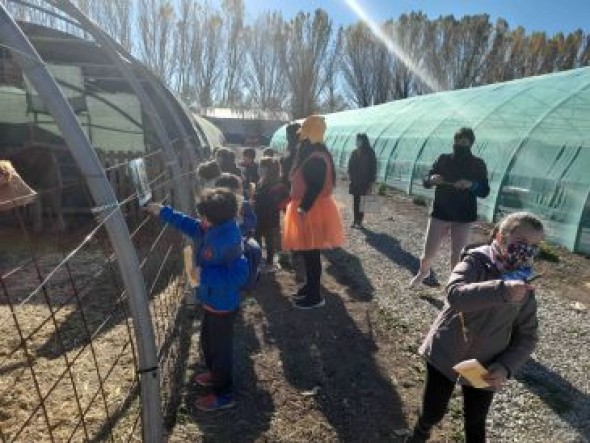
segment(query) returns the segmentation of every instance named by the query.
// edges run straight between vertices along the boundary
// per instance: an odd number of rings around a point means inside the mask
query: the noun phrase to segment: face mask
[[[455,143],[453,146],[453,152],[456,157],[463,158],[469,155],[471,151],[470,152],[470,147]]]
[[[538,246],[534,245],[530,245],[524,242],[519,242],[510,244],[504,249],[497,240],[494,240],[493,245],[496,257],[506,271],[524,270],[522,271],[532,272],[532,268],[533,258],[538,254]]]

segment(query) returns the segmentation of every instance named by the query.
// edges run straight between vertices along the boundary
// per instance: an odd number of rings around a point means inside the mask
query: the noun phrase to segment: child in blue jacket
[[[208,371],[197,375],[196,381],[199,385],[212,388],[212,393],[198,399],[197,406],[200,410],[211,411],[233,407],[235,403],[233,392],[233,328],[240,301],[239,289],[247,282],[249,271],[247,262],[243,255],[242,237],[236,220],[238,204],[235,194],[228,190],[216,188],[203,192],[197,207],[200,218],[193,218],[174,210],[170,207],[153,203],[148,206],[147,210],[194,240],[194,253],[195,266],[200,267],[200,283],[196,291],[197,300],[203,305],[204,313],[201,325],[200,344]]]

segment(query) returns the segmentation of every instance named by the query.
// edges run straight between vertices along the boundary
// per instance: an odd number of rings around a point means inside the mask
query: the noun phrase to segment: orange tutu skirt
[[[284,221],[283,238],[283,249],[287,250],[304,251],[302,250],[330,249],[341,247],[344,243],[344,233],[342,221],[337,205],[332,196],[318,197],[311,209],[303,217],[296,211],[300,204],[301,200],[292,200],[287,207]]]

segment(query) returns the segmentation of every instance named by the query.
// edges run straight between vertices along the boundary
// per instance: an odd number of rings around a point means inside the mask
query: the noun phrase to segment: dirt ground
[[[203,414],[192,407],[197,396],[204,392],[192,382],[197,361],[197,313],[192,307],[186,307],[184,318],[192,325],[186,345],[190,347],[189,367],[181,394],[184,399],[170,438],[170,442],[190,440],[225,441],[399,441],[408,425],[407,418],[411,413],[406,407],[408,397],[418,395],[417,384],[423,366],[395,333],[404,325],[393,320],[380,310],[375,301],[362,295],[354,297],[335,279],[345,277],[346,269],[333,269],[324,280],[325,309],[298,312],[291,307],[290,296],[296,290],[291,274],[279,273],[274,276],[265,276],[254,296],[245,299],[236,330],[235,374],[238,402],[236,409],[221,413]]]
[[[199,313],[194,305],[183,304],[176,326],[180,344],[171,362],[176,376],[172,397],[166,408],[168,441],[247,441],[297,442],[301,441],[402,442],[415,418],[421,395],[424,366],[416,351],[421,336],[401,314],[382,308],[375,298],[370,280],[354,270],[363,265],[358,257],[343,250],[325,256],[323,280],[326,308],[310,311],[299,311],[292,308],[290,300],[296,289],[294,274],[284,271],[264,276],[255,294],[245,297],[235,331],[235,373],[237,405],[233,410],[210,414],[200,412],[194,407],[197,396],[204,393],[192,380],[199,366],[198,345]],[[26,386],[31,386],[23,354],[9,352],[17,346],[8,306],[4,302],[0,304],[3,338],[0,348],[0,392],[7,393],[18,384],[13,394],[0,396],[0,425],[4,431],[18,428],[18,421],[27,416],[35,396]],[[544,274],[542,284],[574,302],[590,308],[590,260],[555,247],[560,262],[539,261],[539,271]],[[38,331],[30,342],[32,347],[41,350],[35,363],[48,382],[63,370],[63,358],[54,328],[49,326]],[[96,281],[82,297],[92,324],[99,327],[106,313],[116,306],[116,289]],[[132,353],[124,352],[124,361],[110,377],[106,392],[110,409],[118,410],[134,383]],[[117,350],[127,340],[124,319],[117,316],[109,321],[96,344],[103,358],[101,365],[103,371],[108,371]],[[71,388],[64,383],[63,390],[58,385],[48,403],[56,423],[55,436],[71,428],[75,408],[68,396]],[[68,302],[58,316],[67,354],[73,358],[80,350],[80,323],[73,306]],[[83,387],[80,396],[85,406],[96,391],[98,383],[90,355],[80,355],[76,383]],[[456,399],[451,403],[449,417],[436,432],[432,442],[460,441],[460,404]],[[92,249],[79,256],[74,269],[77,278],[85,282],[92,277],[100,258]],[[45,301],[40,300],[23,307],[19,317],[28,320],[23,329],[33,328],[49,315]],[[423,219],[426,209],[393,192],[397,210],[410,224]],[[38,282],[32,273],[25,278],[18,274],[10,283],[16,301],[21,301]],[[67,302],[63,296],[66,277],[56,273],[53,303]],[[103,425],[104,415],[98,410],[87,415],[91,435]],[[28,253],[18,248],[0,256],[2,266]],[[43,419],[35,417],[40,427],[31,429],[27,439],[43,441]],[[40,247],[40,252],[47,264],[61,259]],[[476,229],[479,238],[485,238],[491,227],[481,222]],[[126,415],[136,416],[135,404],[126,408],[134,410]],[[125,418],[120,428],[129,426]],[[6,235],[2,241],[13,244]]]
[[[264,277],[254,296],[245,298],[236,329],[235,378],[238,404],[234,410],[210,414],[199,412],[194,406],[197,396],[205,393],[192,381],[198,364],[198,315],[194,306],[185,306],[182,316],[187,326],[185,339],[186,355],[184,383],[179,390],[178,411],[168,422],[169,441],[271,441],[294,442],[303,441],[392,442],[403,441],[415,418],[420,399],[424,374],[423,363],[416,353],[420,338],[406,319],[391,311],[382,308],[373,297],[371,284],[354,271],[360,260],[344,250],[325,259],[323,281],[326,304],[324,310],[298,311],[291,307],[290,298],[296,289],[293,274],[283,271]],[[544,274],[543,284],[559,291],[572,300],[589,305],[590,268],[588,259],[556,247],[560,257],[559,263],[540,262],[538,270]],[[462,441],[460,400],[455,396],[449,407],[449,416],[435,432],[431,442]],[[408,199],[397,195],[396,209],[407,213],[408,219],[424,216],[425,208],[415,205]],[[486,238],[491,229],[490,224],[480,223],[476,229],[476,240]]]

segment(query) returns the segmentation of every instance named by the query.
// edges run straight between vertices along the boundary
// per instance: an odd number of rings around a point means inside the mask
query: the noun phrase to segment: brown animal
[[[56,226],[59,231],[65,230],[65,224],[62,209],[62,194],[63,182],[56,154],[52,148],[41,146],[26,146],[24,147],[0,147],[0,157],[10,161],[26,183],[39,194],[37,199],[29,206],[33,221],[33,231],[40,232],[43,228],[43,211],[50,213],[51,219],[55,221]]]

